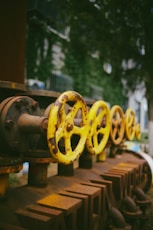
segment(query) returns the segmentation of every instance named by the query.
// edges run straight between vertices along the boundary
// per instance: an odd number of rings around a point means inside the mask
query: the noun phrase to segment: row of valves
[[[0,103],[0,147],[1,145],[0,155],[10,154],[11,155],[16,154],[23,155],[27,152],[31,152],[37,150],[49,150],[50,156],[53,160],[53,162],[57,162],[63,164],[69,164],[77,160],[84,150],[86,148],[88,152],[94,155],[97,155],[103,152],[104,148],[111,145],[118,146],[126,140],[133,140],[134,138],[141,139],[141,131],[140,124],[136,123],[136,118],[134,112],[131,108],[128,108],[125,113],[119,105],[114,105],[111,109],[105,101],[101,100],[96,101],[90,106],[88,105],[80,94],[74,91],[66,91],[59,96],[54,103],[51,104],[42,112],[39,106],[38,102],[27,96],[19,96],[9,97]]]

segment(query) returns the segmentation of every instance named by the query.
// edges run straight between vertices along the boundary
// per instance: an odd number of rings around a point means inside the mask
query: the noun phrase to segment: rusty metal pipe
[[[135,187],[134,192],[135,196],[136,194],[137,199],[141,201],[145,201],[147,198],[147,197],[143,190],[139,187]]]
[[[118,209],[114,207],[112,207],[110,211],[110,215],[114,226],[118,228],[125,228],[126,224],[124,217]]]
[[[20,129],[22,132],[33,133],[38,133],[45,132],[47,130],[48,124],[48,118],[41,116],[43,117],[39,116],[36,116],[30,115],[26,113],[24,113],[19,117],[18,124],[18,125]]]
[[[132,198],[128,196],[126,196],[126,197],[123,202],[124,202],[124,204],[126,207],[127,211],[132,212],[137,212],[138,208],[138,207]]]
[[[137,186],[134,190],[135,191],[133,191],[136,197],[136,202],[141,208],[144,212],[145,215],[145,211],[147,207],[151,205],[151,199],[148,199],[147,196],[141,188]]]

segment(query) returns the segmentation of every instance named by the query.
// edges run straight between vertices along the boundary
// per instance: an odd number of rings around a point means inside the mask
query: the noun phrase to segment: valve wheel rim
[[[90,125],[90,129],[87,137],[86,146],[88,150],[91,154],[97,155],[101,153],[105,147],[108,141],[110,130],[110,112],[108,106],[104,101],[100,100],[93,104],[89,112],[88,117],[88,124]]]
[[[125,126],[126,136],[127,140],[132,140],[134,139],[136,126],[135,115],[134,111],[130,108],[129,107],[126,111],[125,116]]]
[[[48,145],[51,155],[56,162],[64,164],[69,164],[78,159],[83,151],[89,129],[87,125],[87,114],[88,112],[87,107],[81,95],[74,91],[67,91],[62,94],[59,97],[51,108],[48,119],[48,123],[47,136]],[[82,117],[81,117],[79,126],[75,125],[74,119],[80,112]],[[77,137],[76,145],[77,146],[73,147],[71,142],[74,136]],[[67,104],[68,102],[75,103],[71,107]]]
[[[115,105],[111,108],[110,113],[111,121],[110,136],[112,141],[115,145],[119,145],[123,139],[124,138],[125,126],[125,120],[124,113],[121,107],[117,105]]]
[[[141,127],[139,123],[136,124],[135,132],[135,136],[137,140],[140,140],[141,138]]]

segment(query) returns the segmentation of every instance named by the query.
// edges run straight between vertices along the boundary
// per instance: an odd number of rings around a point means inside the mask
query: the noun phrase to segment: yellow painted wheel
[[[135,115],[134,111],[130,108],[129,107],[126,111],[125,116],[125,123],[126,129],[125,131],[127,140],[133,140],[135,136],[135,128],[136,126]]]
[[[136,124],[135,132],[135,136],[137,140],[140,140],[141,138],[141,127],[139,123]]]
[[[67,91],[59,96],[51,108],[48,119],[48,126],[47,135],[48,145],[51,155],[56,162],[64,164],[69,164],[76,160],[81,154],[83,152],[89,130],[89,126],[87,124],[87,118],[88,110],[86,105],[81,95],[76,92],[72,91]],[[77,118],[79,114],[79,119]],[[74,121],[77,120],[77,122]]]
[[[110,111],[111,123],[110,136],[112,141],[115,145],[119,145],[123,139],[125,130],[125,120],[124,113],[121,107],[117,105],[114,105],[111,109]]]
[[[107,105],[104,101],[100,100],[93,104],[89,112],[88,118],[88,122],[90,126],[90,129],[87,137],[86,146],[88,150],[91,154],[97,154],[95,155],[102,153],[102,152],[106,145],[109,137],[110,129],[110,113],[109,109]]]

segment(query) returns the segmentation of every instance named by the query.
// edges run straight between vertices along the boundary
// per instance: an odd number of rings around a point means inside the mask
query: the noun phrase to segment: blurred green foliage
[[[118,104],[126,108],[126,91],[129,86],[133,90],[136,84],[142,80],[146,83],[148,100],[153,101],[153,83],[152,79],[153,71],[152,65],[153,43],[153,5],[150,1],[138,0],[134,1],[116,0],[85,0],[81,1],[73,0],[31,1],[29,0],[31,9],[28,12],[27,23],[26,70],[27,78],[36,77],[44,82],[55,68],[52,61],[53,60],[52,49],[53,45],[58,42],[61,44],[62,50],[65,56],[65,62],[61,71],[65,74],[71,76],[74,80],[74,89],[85,96],[90,97],[90,92],[89,83],[102,87],[103,91],[102,95],[104,100],[108,101],[112,104]],[[112,67],[112,72],[108,74],[103,70],[103,63],[109,63]],[[50,27],[59,33],[65,35],[65,30],[69,31],[66,35],[68,39],[63,39],[55,33],[51,32]],[[46,38],[48,42],[48,46],[46,52],[44,56],[44,42]],[[122,82],[123,78],[126,82],[126,88],[124,91]],[[36,3],[33,10],[32,2]],[[92,57],[96,53],[96,57]]]

